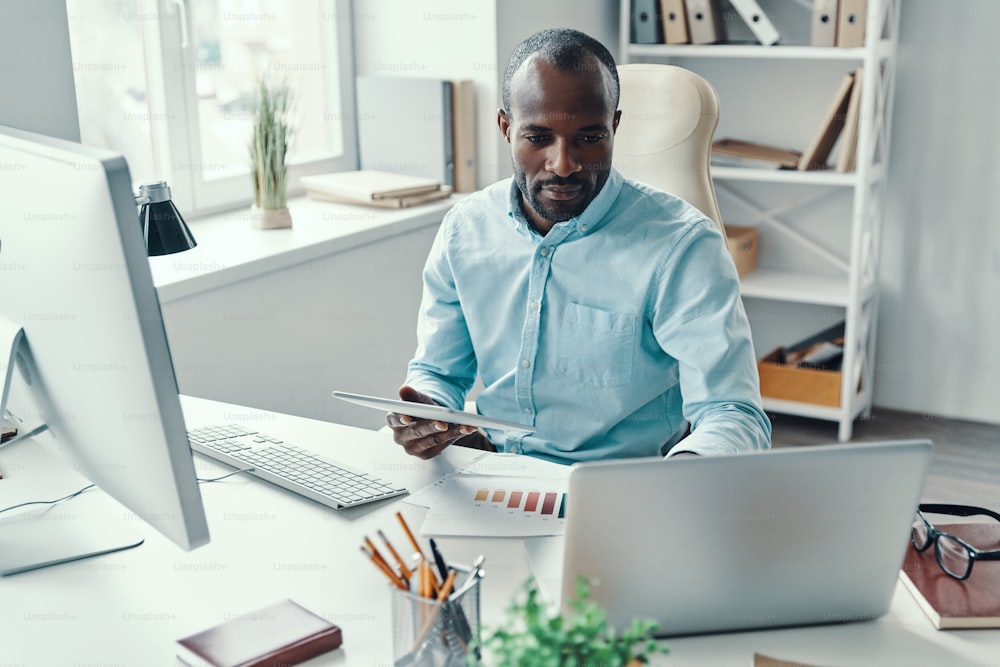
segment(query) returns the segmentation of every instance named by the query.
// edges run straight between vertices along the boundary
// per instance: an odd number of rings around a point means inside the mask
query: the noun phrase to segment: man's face
[[[616,110],[605,80],[607,75],[599,61],[592,57],[579,70],[559,71],[537,55],[525,62],[510,81],[511,117],[501,110],[497,121],[512,150],[514,177],[521,191],[526,215],[543,235],[555,224],[579,215],[597,195],[607,180],[611,166],[613,139],[621,113]]]

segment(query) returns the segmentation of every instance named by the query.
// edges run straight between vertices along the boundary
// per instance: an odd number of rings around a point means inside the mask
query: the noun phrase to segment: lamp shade
[[[142,203],[139,215],[148,256],[160,256],[184,251],[195,247],[197,243],[179,212],[172,202],[170,190],[165,181],[160,180],[140,184],[138,201]]]

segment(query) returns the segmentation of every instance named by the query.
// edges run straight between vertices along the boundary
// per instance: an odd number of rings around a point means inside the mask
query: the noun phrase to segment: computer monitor
[[[3,102],[0,106],[0,124],[73,141],[81,140],[66,0],[0,0],[0,88],[3,92]]]
[[[91,544],[99,529],[117,526],[136,532],[138,516],[185,550],[207,543],[209,536],[157,295],[152,280],[126,160],[118,154],[0,125],[0,174],[4,186],[0,202],[0,366],[14,349],[14,362],[8,370],[7,419],[24,432],[44,424],[47,430],[13,447],[44,446],[55,451],[98,487],[97,496],[105,493],[129,510],[113,516],[83,517],[74,522],[31,521],[29,515],[0,516],[0,570],[10,573],[137,545],[143,538],[111,536],[106,547]]]

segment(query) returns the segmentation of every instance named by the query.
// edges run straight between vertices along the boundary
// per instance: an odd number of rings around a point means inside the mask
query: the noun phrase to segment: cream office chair
[[[622,116],[615,138],[613,165],[625,176],[648,184],[680,197],[694,206],[724,229],[709,169],[711,145],[719,116],[719,102],[717,93],[707,81],[693,72],[677,66],[656,64],[626,64],[618,67],[621,89],[619,106]]]

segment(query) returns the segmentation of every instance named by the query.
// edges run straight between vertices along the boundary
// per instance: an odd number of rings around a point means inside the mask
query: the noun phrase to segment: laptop
[[[928,467],[932,445],[927,439],[773,449],[755,453],[671,460],[638,459],[578,464],[569,475],[566,536],[560,576],[562,610],[576,595],[577,573],[590,579],[593,599],[606,609],[610,623],[621,630],[637,617],[656,620],[658,637],[863,620],[882,617],[889,609]]]

